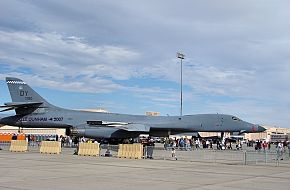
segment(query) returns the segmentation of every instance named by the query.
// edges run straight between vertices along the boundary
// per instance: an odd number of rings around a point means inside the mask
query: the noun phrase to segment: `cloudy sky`
[[[191,1],[169,0],[148,0],[144,1],[128,0],[121,1],[105,0],[46,0],[2,0],[0,6],[0,104],[11,101],[5,81],[5,76],[15,76],[24,80],[51,103],[62,107],[78,109],[103,107],[112,112],[142,114],[146,111],[159,111],[163,115],[178,115],[180,103],[180,62],[176,57],[176,52],[180,51],[186,55],[183,65],[184,114],[213,113],[233,114],[249,122],[273,125],[281,127],[290,127],[290,5],[289,0],[239,0],[197,0]]]

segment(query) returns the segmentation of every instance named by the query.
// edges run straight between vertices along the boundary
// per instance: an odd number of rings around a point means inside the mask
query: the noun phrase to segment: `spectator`
[[[154,145],[154,140],[153,139],[149,139],[147,145],[147,158],[152,159],[153,159],[153,152],[155,144]]]
[[[263,151],[265,152],[267,147],[267,144],[265,140],[262,144]]]
[[[191,147],[190,146],[191,144],[189,139],[187,137],[185,140],[185,149],[186,151],[190,150]]]
[[[283,156],[284,148],[282,143],[280,142],[279,142],[276,149],[278,150],[276,150],[277,152],[277,161],[278,159],[283,160]]]
[[[210,149],[213,149],[213,143],[211,139],[210,144]]]
[[[217,150],[221,150],[221,147],[220,142],[221,141],[217,140]]]
[[[13,133],[12,140],[17,140],[17,136],[18,135],[14,134]]]
[[[30,133],[27,137],[28,146],[31,146],[31,138]]]
[[[200,142],[198,137],[196,141],[195,140],[195,145],[196,149],[199,149],[200,147]]]
[[[290,142],[288,142],[288,156],[290,160]]]
[[[183,150],[185,146],[185,142],[183,138],[182,137],[179,141],[179,148],[180,146],[182,151]]]
[[[206,140],[206,148],[208,149],[210,144],[209,140]]]
[[[172,149],[172,153],[171,151],[172,155],[172,159],[177,160],[176,153],[176,144],[173,144]]]

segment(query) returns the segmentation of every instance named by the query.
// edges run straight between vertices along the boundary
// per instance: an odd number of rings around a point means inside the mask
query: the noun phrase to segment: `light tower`
[[[183,94],[182,90],[183,82],[183,75],[182,77],[183,73],[183,67],[182,60],[185,59],[185,55],[179,52],[177,52],[177,58],[180,59],[181,67],[180,73],[181,71],[180,78],[180,86],[181,84],[180,89],[180,116],[182,116],[183,99]]]

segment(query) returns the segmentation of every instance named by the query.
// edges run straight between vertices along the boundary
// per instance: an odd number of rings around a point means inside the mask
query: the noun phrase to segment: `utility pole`
[[[185,55],[181,53],[177,52],[177,58],[180,59],[181,66],[180,75],[180,86],[181,84],[180,89],[180,116],[184,115],[182,114],[183,100],[183,88],[182,90],[183,86],[183,67],[182,60],[185,59]]]

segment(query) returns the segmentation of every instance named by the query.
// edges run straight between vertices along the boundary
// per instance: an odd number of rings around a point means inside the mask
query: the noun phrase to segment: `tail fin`
[[[42,108],[55,107],[49,103],[37,93],[28,85],[23,81],[17,78],[10,77],[6,77],[6,82],[8,86],[9,90],[12,100],[12,105],[13,107],[13,104],[17,114],[25,114],[33,112],[34,110],[38,108]]]

